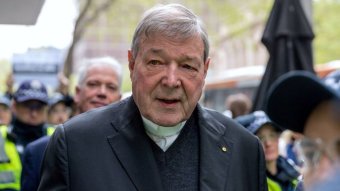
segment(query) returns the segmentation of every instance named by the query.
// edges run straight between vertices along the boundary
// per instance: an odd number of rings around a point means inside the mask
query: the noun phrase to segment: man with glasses
[[[267,105],[267,111],[270,118],[281,127],[305,134],[305,137],[299,144],[299,149],[300,157],[304,163],[303,167],[304,185],[306,190],[321,191],[326,191],[339,190],[338,182],[340,181],[339,154],[340,130],[340,71],[335,71],[322,80],[310,73],[302,71],[294,71],[283,76],[275,82],[270,90]]]

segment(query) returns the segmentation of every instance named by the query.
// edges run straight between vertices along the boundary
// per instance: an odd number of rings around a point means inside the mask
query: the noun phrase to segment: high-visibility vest
[[[269,191],[281,191],[281,189],[280,185],[276,182],[272,180],[269,178],[267,178],[268,190]]]
[[[20,190],[20,179],[22,167],[21,162],[21,160],[15,144],[7,139],[7,126],[0,126],[0,131],[2,136],[0,138],[3,139],[4,143],[4,149],[9,161],[0,163],[0,190],[5,188],[9,189]]]
[[[51,136],[54,132],[56,128],[55,126],[48,126],[46,130],[46,135]]]
[[[282,191],[281,186],[279,185],[280,184],[271,179],[267,177],[267,179],[268,191]],[[297,180],[294,180],[291,182],[293,187],[292,190],[295,190],[296,187],[298,182]]]

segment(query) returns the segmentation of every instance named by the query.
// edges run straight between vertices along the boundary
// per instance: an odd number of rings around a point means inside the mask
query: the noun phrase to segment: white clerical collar
[[[144,126],[146,130],[147,135],[165,152],[174,142],[177,138],[181,130],[184,126],[186,122],[186,121],[180,123],[174,126],[168,127],[161,126],[156,124],[142,116]]]
[[[142,116],[144,127],[145,125],[146,130],[150,133],[155,136],[162,137],[166,137],[174,135],[179,133],[185,124],[186,121],[180,123],[174,126],[171,126],[167,127],[158,125],[149,120]]]

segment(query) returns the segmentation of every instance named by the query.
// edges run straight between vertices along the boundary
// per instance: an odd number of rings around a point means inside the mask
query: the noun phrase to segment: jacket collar
[[[116,131],[116,133],[108,137],[109,142],[115,154],[135,186],[137,190],[145,191],[152,190],[162,191],[163,190],[160,176],[158,172],[158,167],[153,155],[153,152],[149,144],[148,138],[145,132],[143,125],[142,120],[137,107],[131,97],[123,101],[121,111],[117,119],[111,122]],[[149,179],[152,178],[152,181]]]
[[[230,163],[232,155],[233,149],[233,144],[232,137],[228,133],[228,127],[220,122],[221,121],[216,120],[216,116],[212,116],[215,111],[210,112],[198,105],[198,116],[200,127],[200,165],[200,189],[205,191],[209,191],[226,190],[228,173],[230,168]]]

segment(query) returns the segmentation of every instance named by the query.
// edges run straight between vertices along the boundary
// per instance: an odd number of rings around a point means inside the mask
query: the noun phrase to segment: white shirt
[[[158,125],[149,120],[142,116],[144,126],[146,130],[147,135],[165,152],[174,142],[177,138],[180,132],[184,126],[186,122],[186,121],[180,123],[174,126],[167,127]]]

